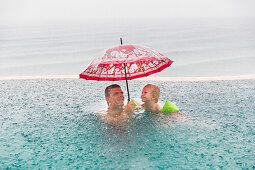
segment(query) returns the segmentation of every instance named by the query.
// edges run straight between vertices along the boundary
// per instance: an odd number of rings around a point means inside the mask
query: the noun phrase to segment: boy
[[[145,112],[158,113],[162,108],[163,107],[158,104],[158,100],[160,96],[160,88],[158,86],[150,84],[149,84],[145,86],[142,91],[141,98],[144,103],[141,106],[145,108]]]
[[[150,84],[148,84],[143,88],[141,98],[144,103],[141,105],[145,110],[145,112],[155,113],[159,113],[159,112],[167,114],[168,113],[178,112],[179,110],[176,105],[168,100],[166,101],[164,106],[162,107],[159,103],[158,105],[158,100],[160,96],[160,89],[158,86]],[[133,103],[135,102],[132,99]]]

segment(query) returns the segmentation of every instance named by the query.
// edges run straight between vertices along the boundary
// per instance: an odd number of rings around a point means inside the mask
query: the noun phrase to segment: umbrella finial
[[[122,44],[122,38],[120,38],[121,46]]]

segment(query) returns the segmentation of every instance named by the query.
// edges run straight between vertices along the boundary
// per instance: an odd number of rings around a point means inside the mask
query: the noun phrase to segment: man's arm
[[[128,100],[127,104],[124,109],[125,114],[129,116],[133,114],[134,110],[134,108],[133,104],[129,101]]]

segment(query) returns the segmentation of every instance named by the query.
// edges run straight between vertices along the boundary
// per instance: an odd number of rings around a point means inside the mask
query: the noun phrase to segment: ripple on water
[[[0,81],[0,101],[0,144],[2,149],[0,150],[1,168],[74,168],[78,167],[89,168],[128,168],[132,169],[179,168],[189,169],[194,168],[204,169],[211,168],[228,168],[232,169],[247,168],[254,168],[254,163],[255,107],[255,80],[203,82],[150,82],[161,86],[161,103],[168,99],[177,103],[181,110],[183,116],[153,115],[137,112],[132,120],[125,126],[116,128],[102,123],[94,114],[99,110],[106,109],[106,104],[104,100],[104,88],[113,82],[100,82],[71,79],[48,79],[43,80],[12,80]],[[130,95],[139,99],[142,87],[149,82],[144,81],[130,81]],[[122,86],[125,93],[125,82],[116,82]]]

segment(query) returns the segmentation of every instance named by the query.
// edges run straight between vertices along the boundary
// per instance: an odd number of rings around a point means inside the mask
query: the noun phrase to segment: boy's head
[[[147,85],[143,88],[141,97],[143,102],[150,101],[155,101],[153,102],[157,103],[160,96],[160,88],[158,86],[150,84]]]

